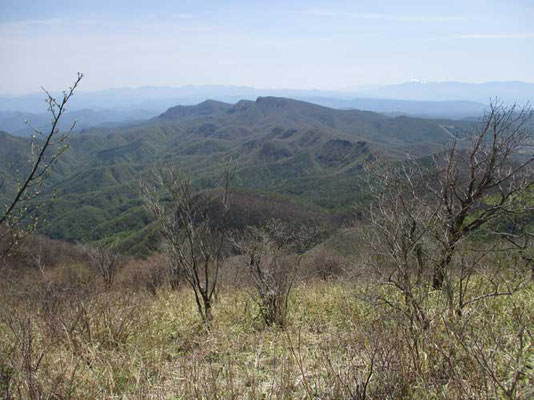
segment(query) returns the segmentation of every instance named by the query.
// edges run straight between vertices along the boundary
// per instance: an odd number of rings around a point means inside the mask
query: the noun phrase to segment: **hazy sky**
[[[158,1],[0,0],[0,93],[21,93],[38,91],[41,85],[53,90],[62,88],[72,81],[77,71],[85,72],[82,90],[96,90],[114,87],[169,86],[208,84],[243,85],[265,88],[300,88],[345,89],[362,85],[396,83],[413,79],[433,81],[453,80],[474,82],[504,80],[534,81],[534,0],[436,0],[410,1],[392,0],[316,1],[192,0]]]

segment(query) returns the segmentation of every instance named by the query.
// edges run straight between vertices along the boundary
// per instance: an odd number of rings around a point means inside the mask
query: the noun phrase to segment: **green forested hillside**
[[[198,189],[217,186],[222,163],[229,163],[237,170],[232,186],[249,189],[249,193],[277,193],[285,197],[287,204],[297,203],[326,213],[344,211],[359,199],[363,163],[382,157],[397,159],[428,154],[437,150],[461,132],[467,123],[399,117],[388,117],[380,114],[355,110],[336,110],[295,100],[270,97],[260,98],[255,101],[240,101],[234,105],[213,101],[206,101],[195,106],[177,106],[150,120],[125,127],[87,130],[71,135],[70,148],[55,168],[47,183],[46,192],[54,205],[46,210],[46,222],[43,232],[53,237],[77,241],[96,240],[116,240],[128,243],[150,222],[137,195],[139,183],[155,163],[180,166],[191,174]],[[0,144],[2,177],[6,181],[2,192],[9,196],[28,156],[28,145],[25,140],[1,133]]]

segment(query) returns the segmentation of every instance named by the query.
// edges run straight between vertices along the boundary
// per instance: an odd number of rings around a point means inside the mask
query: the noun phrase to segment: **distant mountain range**
[[[491,98],[498,97],[507,103],[523,103],[534,100],[534,84],[522,82],[491,82],[478,84],[455,82],[409,82],[404,84],[355,89],[348,91],[297,90],[285,89],[258,89],[250,87],[232,86],[215,86],[151,87],[112,89],[93,92],[78,92],[71,101],[69,112],[65,119],[65,126],[74,119],[79,119],[79,129],[98,125],[104,123],[120,123],[126,121],[142,120],[160,113],[172,106],[197,104],[207,99],[212,99],[233,104],[241,99],[254,100],[258,97],[272,96],[293,98],[312,103],[340,109],[357,109],[385,113],[392,115],[404,115],[428,118],[453,118],[457,119],[479,116]],[[28,132],[24,123],[27,118],[34,125],[41,126],[42,122],[48,119],[42,94],[30,94],[22,96],[0,96],[0,129],[18,135]]]
[[[491,98],[498,98],[507,103],[519,103],[523,104],[534,100],[534,83],[529,83],[517,81],[503,82],[470,83],[456,82],[423,82],[415,81],[394,85],[382,86],[368,90],[364,93],[372,97],[387,98],[410,100],[439,101],[452,100],[473,101],[487,104]]]
[[[219,179],[221,163],[230,161],[237,168],[233,186],[259,193],[275,193],[327,212],[346,209],[361,198],[362,164],[380,157],[401,160],[409,156],[422,156],[439,150],[454,137],[461,135],[468,122],[412,118],[404,116],[393,117],[367,111],[334,109],[301,101],[276,97],[260,97],[256,101],[244,100],[232,104],[211,100],[192,106],[178,105],[147,121],[120,126],[88,129],[72,135],[69,150],[56,167],[48,183],[47,192],[54,196],[54,208],[45,214],[49,223],[46,233],[53,237],[74,240],[114,240],[134,244],[141,240],[135,236],[149,224],[149,219],[140,204],[136,188],[155,162],[181,166],[190,171],[199,189],[213,187]],[[0,135],[0,180],[5,179],[4,193],[13,189],[17,170],[23,170],[28,154],[27,140],[4,133]]]
[[[58,127],[62,130],[67,130],[71,128],[76,120],[75,129],[77,131],[91,127],[120,126],[122,123],[146,120],[158,114],[145,110],[99,110],[82,109],[78,110],[67,110]],[[50,115],[47,113],[35,113],[20,111],[0,111],[0,130],[8,132],[16,136],[28,136],[33,133],[32,128],[39,130],[45,131],[50,128]]]

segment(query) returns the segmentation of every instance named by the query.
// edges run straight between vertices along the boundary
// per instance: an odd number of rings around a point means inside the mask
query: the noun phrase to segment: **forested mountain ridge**
[[[342,210],[359,200],[362,163],[381,157],[403,159],[409,156],[423,156],[439,149],[467,126],[467,122],[421,119],[406,117],[390,117],[372,112],[355,110],[338,110],[291,99],[272,97],[260,97],[255,101],[243,100],[233,104],[209,100],[194,106],[175,106],[153,119],[123,127],[107,128],[92,128],[70,135],[70,148],[55,168],[47,184],[47,192],[55,197],[53,209],[47,212],[48,225],[43,229],[52,237],[74,240],[97,240],[106,237],[124,240],[138,233],[149,221],[137,195],[139,182],[157,161],[165,165],[179,165],[191,172],[199,189],[216,186],[222,162],[230,162],[236,169],[233,186],[255,191],[277,193],[324,210]],[[2,134],[0,138],[0,151],[7,153],[0,162],[7,182],[12,182],[17,172],[8,164],[27,160],[27,140]],[[14,186],[6,184],[6,191]]]

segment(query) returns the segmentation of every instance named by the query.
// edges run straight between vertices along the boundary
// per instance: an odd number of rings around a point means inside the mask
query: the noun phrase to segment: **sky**
[[[74,80],[77,71],[85,73],[82,90],[99,90],[122,87],[200,85],[233,85],[274,88],[349,90],[369,85],[385,85],[413,80],[482,82],[520,80],[534,83],[534,0],[446,0],[405,1],[397,0],[310,1],[200,0],[151,1],[93,0],[0,0],[0,94],[19,94],[39,91],[41,85],[52,91],[62,89]]]

